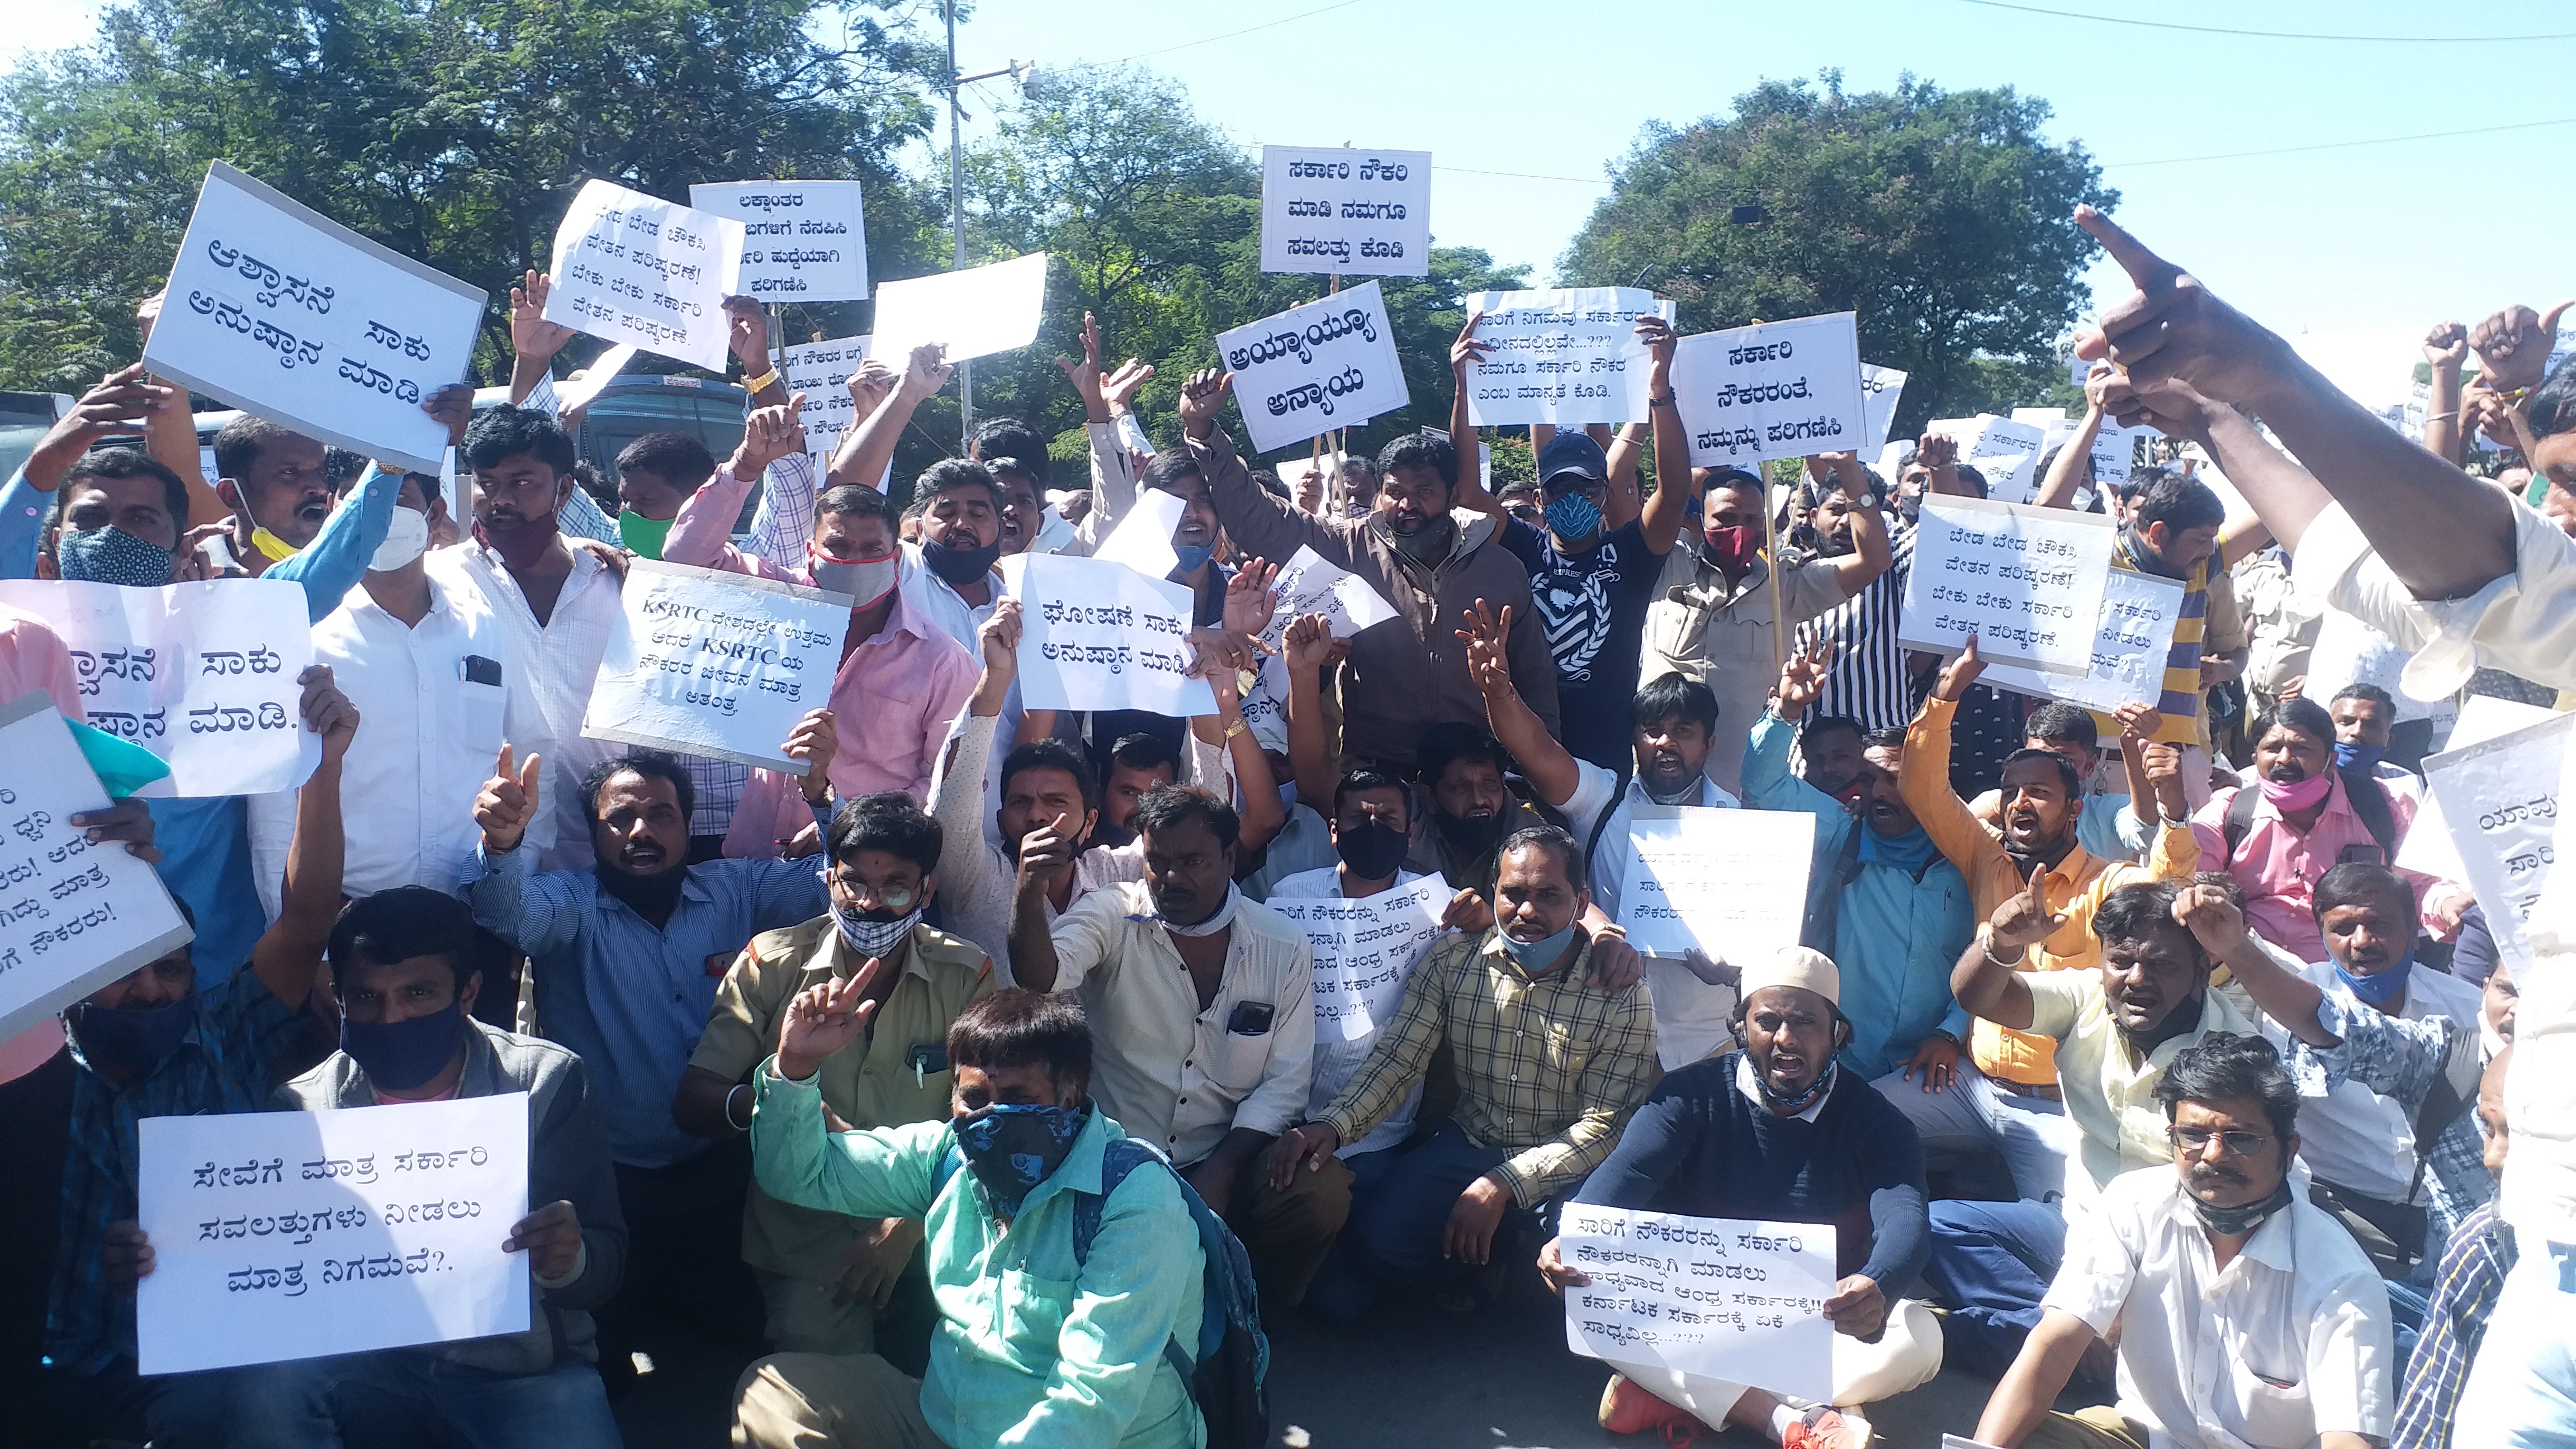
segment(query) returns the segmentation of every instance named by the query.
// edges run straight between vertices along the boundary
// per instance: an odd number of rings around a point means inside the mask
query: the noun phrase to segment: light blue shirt
[[[1939,855],[1918,875],[1893,865],[1866,861],[1842,892],[1833,957],[1840,972],[1840,1011],[1852,1024],[1852,1040],[1837,1056],[1845,1068],[1870,1081],[1900,1066],[1937,1029],[1965,1042],[1969,1018],[1950,992],[1950,973],[1975,930],[1976,917],[1968,884],[1956,867]],[[1809,890],[1811,917],[1833,887],[1849,832],[1866,828],[1841,803],[1791,773],[1788,763],[1797,728],[1767,710],[1753,729],[1743,768],[1744,801],[1748,808],[1807,811],[1819,820]]]

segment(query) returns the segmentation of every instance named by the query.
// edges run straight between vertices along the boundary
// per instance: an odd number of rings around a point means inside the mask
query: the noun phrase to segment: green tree
[[[1902,437],[1934,417],[2057,400],[2066,382],[2058,341],[2089,298],[2079,279],[2093,244],[2070,220],[2079,201],[2107,209],[2117,202],[2080,142],[2054,147],[2040,136],[2050,107],[2007,88],[1949,92],[1907,76],[1890,92],[1847,96],[1829,69],[1820,95],[1803,80],[1767,81],[1736,99],[1733,117],[1647,129],[1559,265],[1571,285],[1648,285],[1676,300],[1684,333],[1843,310],[1856,311],[1862,359],[1909,372],[1895,430]],[[1759,207],[1759,220],[1736,221],[1744,207]]]

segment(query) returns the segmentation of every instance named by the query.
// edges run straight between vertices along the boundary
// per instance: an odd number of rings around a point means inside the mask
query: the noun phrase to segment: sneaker
[[[1673,1449],[1686,1449],[1705,1428],[1694,1415],[1657,1397],[1621,1375],[1615,1375],[1606,1383],[1598,1408],[1597,1419],[1601,1427],[1612,1434],[1634,1434],[1660,1430]]]
[[[1810,1411],[1805,1420],[1788,1426],[1782,1441],[1782,1449],[1868,1449],[1875,1439],[1868,1422],[1857,1415],[1827,1407]]]

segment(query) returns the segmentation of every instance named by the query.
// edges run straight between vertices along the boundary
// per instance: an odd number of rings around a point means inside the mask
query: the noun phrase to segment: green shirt
[[[1202,1449],[1205,1433],[1186,1387],[1164,1355],[1171,1337],[1194,1350],[1201,1320],[1203,1255],[1174,1175],[1148,1168],[1131,1173],[1105,1201],[1087,1265],[1076,1267],[1071,1192],[1099,1193],[1105,1144],[1126,1134],[1096,1107],[1064,1163],[1029,1195],[1018,1218],[1004,1225],[973,1172],[960,1169],[940,1188],[936,1172],[954,1143],[946,1121],[834,1134],[825,1127],[817,1083],[782,1080],[772,1059],[759,1070],[752,1137],[758,1181],[767,1192],[790,1204],[861,1217],[917,1216],[926,1222],[926,1267],[942,1317],[922,1391],[921,1410],[931,1430],[951,1446],[1028,1446],[1032,1449]]]

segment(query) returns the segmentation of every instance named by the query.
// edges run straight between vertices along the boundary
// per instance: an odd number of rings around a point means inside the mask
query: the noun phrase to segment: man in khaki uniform
[[[920,922],[936,888],[942,828],[905,794],[886,793],[853,800],[835,818],[828,843],[830,913],[797,926],[756,935],[727,972],[674,1102],[674,1118],[686,1130],[713,1137],[739,1136],[751,1125],[751,1071],[774,1051],[788,1006],[801,990],[828,980],[846,981],[874,957],[886,964],[868,998],[879,1003],[867,1033],[820,1063],[820,1091],[836,1130],[880,1128],[948,1118],[951,1081],[945,1042],[957,1014],[998,984],[984,950]],[[920,1373],[936,1313],[917,1254],[923,1225],[904,1218],[861,1219],[794,1206],[771,1197],[755,1181],[746,1206],[742,1253],[764,1292],[767,1339],[777,1352],[880,1355]]]

